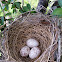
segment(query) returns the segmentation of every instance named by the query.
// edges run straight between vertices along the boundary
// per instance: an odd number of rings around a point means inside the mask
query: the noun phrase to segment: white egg
[[[21,56],[24,57],[29,55],[30,49],[28,46],[24,46],[20,51]]]
[[[33,59],[37,58],[40,54],[41,50],[37,47],[33,47],[30,51],[29,56],[32,60]]]
[[[28,44],[26,45],[32,48],[32,47],[36,47],[40,44],[39,43],[37,40],[33,39],[28,39],[26,43]]]

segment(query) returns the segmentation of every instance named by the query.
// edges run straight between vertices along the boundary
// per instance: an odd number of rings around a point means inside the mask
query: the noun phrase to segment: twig
[[[24,4],[24,0],[22,0],[22,8]]]
[[[3,25],[1,25],[0,28],[1,30],[3,28],[5,24]]]
[[[58,53],[57,58],[57,62],[60,62],[61,52],[61,42],[60,33],[60,29],[59,31],[58,35],[59,33],[58,40],[59,38],[58,43]],[[60,24],[60,21],[57,22]]]

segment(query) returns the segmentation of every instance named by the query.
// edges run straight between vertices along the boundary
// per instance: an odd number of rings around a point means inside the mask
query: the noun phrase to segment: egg
[[[28,46],[23,46],[25,47],[21,48],[20,53],[22,57],[25,57],[29,55],[30,49]]]
[[[26,45],[32,48],[32,47],[36,47],[40,44],[39,43],[37,40],[33,39],[28,39],[26,43],[28,44]]]
[[[36,58],[40,55],[41,51],[38,47],[33,47],[30,51],[29,56],[31,59],[35,59]]]

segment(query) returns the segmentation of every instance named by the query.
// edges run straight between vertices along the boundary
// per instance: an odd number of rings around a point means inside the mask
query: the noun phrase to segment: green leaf
[[[8,0],[8,3],[10,3],[14,0]]]
[[[7,11],[7,8],[5,6],[4,10]]]
[[[59,5],[62,7],[62,0],[58,0]]]
[[[8,8],[8,4],[6,4],[6,7],[8,11],[9,6]]]
[[[15,2],[12,6],[12,8],[15,8],[16,7]]]
[[[26,7],[28,6],[23,6],[23,11],[25,12],[30,10]]]
[[[0,6],[1,8],[1,3]]]
[[[11,13],[7,13],[7,14],[4,15],[7,16],[11,15]]]
[[[31,11],[31,13],[38,13],[35,11]]]
[[[20,9],[20,6],[21,2],[15,2],[16,8],[19,9]]]
[[[4,1],[1,2],[4,4],[6,4],[6,2]]]
[[[10,1],[12,2],[13,0]]]
[[[20,6],[21,2],[15,2],[12,6],[12,8],[15,8],[20,9]]]
[[[31,5],[29,4],[27,4],[27,7],[30,11],[31,9]]]
[[[6,4],[4,9],[6,12],[9,8],[8,4]]]
[[[13,13],[16,13],[16,9],[13,9]]]
[[[23,13],[25,12],[21,9],[20,8],[19,12]]]
[[[52,14],[53,15],[62,16],[62,8],[58,8],[54,10]]]
[[[5,24],[4,23],[4,16],[2,16],[1,19],[1,25]]]
[[[20,4],[22,3],[20,2],[14,2]]]

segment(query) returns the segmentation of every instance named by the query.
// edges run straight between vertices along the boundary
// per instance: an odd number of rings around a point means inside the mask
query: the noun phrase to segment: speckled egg
[[[21,48],[20,53],[22,57],[25,57],[29,55],[30,49],[28,46],[23,46],[25,47]]]
[[[41,51],[38,47],[33,47],[30,51],[29,56],[31,59],[35,59],[36,58],[40,55]]]
[[[40,44],[39,43],[37,40],[33,39],[28,39],[26,43],[27,45],[28,46],[32,48],[32,47],[36,47]]]

